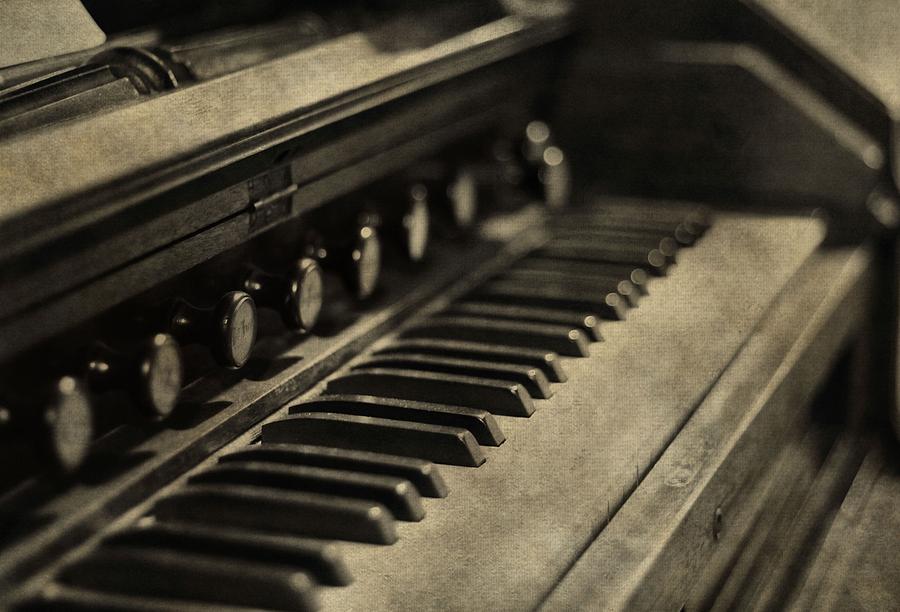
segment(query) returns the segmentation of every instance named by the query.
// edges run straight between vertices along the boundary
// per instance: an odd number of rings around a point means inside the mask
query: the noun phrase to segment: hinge
[[[289,169],[281,168],[249,180],[247,185],[250,198],[250,208],[249,231],[254,233],[271,226],[290,216],[292,209],[292,195],[297,191],[298,187],[291,179]]]

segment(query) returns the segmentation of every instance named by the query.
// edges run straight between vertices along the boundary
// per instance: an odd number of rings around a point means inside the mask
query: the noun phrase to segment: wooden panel
[[[71,291],[63,293],[23,312],[0,321],[0,336],[5,340],[0,346],[0,360],[8,358],[25,349],[89,319],[138,294],[248,240],[252,235],[248,212],[240,212],[150,255],[134,261]],[[422,134],[408,142],[400,143],[389,151],[365,159],[305,185],[294,194],[293,214],[298,215],[333,198],[360,187],[364,184],[438,150],[456,139],[485,127],[502,115],[517,116],[516,110],[497,107],[448,124],[436,130]],[[245,200],[246,193],[239,189],[228,201],[233,206]],[[171,219],[164,217],[156,220],[160,227],[166,227]],[[0,291],[0,304],[6,304],[7,295]],[[93,255],[99,258],[103,251]]]
[[[292,153],[297,156],[291,167],[293,181],[305,187],[295,198],[294,216],[395,170],[421,156],[436,154],[440,148],[481,129],[527,121],[538,83],[518,84],[515,75],[527,65],[547,67],[545,60],[526,55],[503,65],[505,69],[481,70],[386,104],[315,132],[276,151],[279,155]],[[193,193],[211,190],[216,178],[173,191],[57,240],[51,248],[39,248],[7,261],[0,272],[0,319],[6,319],[52,297],[58,299],[73,288],[91,281],[110,283],[100,277],[163,248],[172,248],[184,239],[212,246],[223,232],[216,226],[247,210],[248,198],[243,182],[205,197]],[[64,319],[54,318],[56,330],[63,323],[77,322],[79,314],[99,307],[85,296],[62,310]],[[145,287],[172,276],[166,266],[155,266],[153,274],[140,280]],[[228,170],[229,183],[244,179],[260,169],[245,168]],[[211,256],[206,251],[185,260],[190,266]],[[18,327],[29,324],[27,320],[20,323],[7,321],[3,324]],[[17,328],[16,337],[28,335],[27,330]],[[516,89],[513,99],[504,98],[504,93]],[[261,170],[270,171],[273,165],[266,160]],[[219,251],[235,244],[221,244]],[[99,304],[104,309],[116,302]]]
[[[809,416],[804,408],[847,339],[863,322],[869,294],[869,256],[865,251],[839,250],[817,254],[802,268],[722,377],[644,480],[547,600],[544,610],[561,610],[601,605],[608,610],[677,610],[695,589],[699,578],[714,567],[721,569],[740,551],[744,537],[755,521],[771,521],[765,505],[771,502],[750,486],[766,467],[777,448],[804,433]],[[721,513],[721,525],[716,525],[716,511]]]
[[[565,360],[570,382],[557,386],[552,400],[537,400],[538,410],[530,419],[496,417],[508,438],[503,447],[485,449],[489,461],[476,470],[446,466],[441,470],[452,492],[446,500],[426,501],[428,517],[417,525],[399,525],[400,542],[390,548],[343,545],[348,564],[357,579],[352,586],[323,593],[325,608],[345,610],[383,609],[398,610],[521,610],[535,606],[594,537],[664,450],[755,328],[771,303],[821,239],[820,226],[809,220],[722,217],[698,246],[685,252],[671,276],[654,284],[649,295],[625,322],[608,323],[603,330],[606,341],[593,347],[590,359]]]
[[[62,553],[78,545],[109,525],[111,518],[125,512],[241,434],[296,395],[310,387],[394,327],[416,307],[452,283],[457,293],[467,290],[479,278],[503,266],[521,250],[534,247],[545,236],[531,229],[537,220],[533,210],[503,225],[518,239],[507,248],[501,249],[501,243],[463,244],[433,255],[430,275],[400,275],[390,285],[392,291],[384,299],[383,306],[370,308],[357,322],[332,337],[263,338],[243,372],[220,372],[186,388],[178,409],[182,417],[172,427],[149,433],[132,428],[121,429],[99,443],[96,453],[113,457],[117,468],[71,484],[63,493],[52,479],[35,480],[0,501],[0,514],[21,513],[21,508],[33,508],[24,521],[4,526],[11,541],[0,558],[0,608],[18,587],[29,588],[24,579],[61,557]],[[28,517],[50,517],[48,522],[32,532]]]
[[[2,274],[2,296],[0,300],[0,319],[54,296],[62,294],[73,287],[99,277],[118,267],[166,244],[173,244],[183,237],[206,229],[225,218],[247,210],[249,200],[245,185],[241,184],[217,193],[193,203],[188,209],[160,214],[142,223],[138,223],[121,233],[103,234],[102,238],[82,242],[73,248],[60,244],[55,245],[61,256],[33,271],[17,270],[15,265],[8,265]],[[157,282],[151,276],[146,282]]]
[[[880,143],[828,104],[821,95],[753,46],[707,42],[664,42],[638,53],[627,50],[594,52],[581,58],[568,85],[580,94],[563,97],[561,121],[576,170],[583,169],[582,179],[604,187],[606,191],[729,200],[755,204],[761,207],[788,206],[828,207],[841,211],[858,213],[886,170],[886,152]]]
[[[55,126],[0,143],[0,199],[5,203],[0,215],[0,233],[6,249],[47,239],[109,215],[141,199],[156,195],[275,144],[391,100],[561,36],[565,30],[560,22],[543,23],[510,16],[426,48],[391,52],[379,49],[364,33],[350,34],[263,65],[81,121]],[[100,189],[114,184],[100,199],[94,197]],[[213,142],[223,145],[211,154],[207,146]]]
[[[808,569],[789,608],[793,610],[895,610],[900,597],[900,558],[897,553],[898,537],[900,533],[900,477],[894,456],[883,448],[875,448],[867,456]]]

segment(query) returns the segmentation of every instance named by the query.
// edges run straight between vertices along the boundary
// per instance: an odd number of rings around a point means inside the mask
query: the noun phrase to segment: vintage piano
[[[872,0],[852,9],[837,0],[624,1],[506,0],[287,2],[3,0],[0,14],[0,608],[15,610],[505,610],[888,609],[897,604],[897,569],[884,568],[900,534],[893,448],[896,317],[897,137],[900,9],[890,0]]]

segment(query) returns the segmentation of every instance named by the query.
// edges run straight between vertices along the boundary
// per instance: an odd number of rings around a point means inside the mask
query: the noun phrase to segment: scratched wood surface
[[[694,599],[708,594],[746,544],[745,539],[758,522],[773,522],[778,502],[800,486],[797,480],[780,488],[764,482],[779,471],[769,467],[783,448],[798,445],[808,432],[811,415],[805,408],[846,341],[861,325],[869,301],[870,259],[866,250],[842,249],[816,253],[797,274],[789,292],[781,294],[765,319],[683,429],[629,499],[554,590],[542,608],[549,611],[582,608],[637,610],[677,609],[686,602],[688,609],[696,609]],[[802,463],[794,453],[793,462]]]
[[[117,470],[94,479],[86,478],[60,491],[52,479],[37,479],[16,495],[0,499],[0,513],[19,507],[30,508],[33,499],[49,498],[21,521],[7,526],[14,539],[0,558],[0,607],[15,588],[24,587],[28,577],[109,525],[109,520],[155,494],[158,489],[246,431],[291,398],[313,386],[325,376],[410,315],[412,310],[452,285],[462,291],[483,274],[507,264],[518,250],[532,248],[544,237],[535,224],[539,217],[533,208],[504,223],[505,234],[477,247],[467,244],[432,258],[436,271],[425,280],[416,275],[398,274],[384,280],[395,292],[386,295],[353,324],[332,336],[262,338],[245,372],[222,372],[202,379],[185,390],[178,410],[184,418],[182,425],[147,433],[127,428],[105,439],[96,453],[117,456]],[[48,520],[36,530],[31,520]]]
[[[488,462],[478,469],[442,468],[452,493],[446,500],[425,500],[428,514],[422,523],[399,524],[400,542],[392,547],[341,545],[357,581],[351,587],[323,591],[326,610],[520,610],[536,606],[624,500],[666,447],[757,326],[769,306],[821,240],[820,226],[810,220],[722,217],[698,246],[686,252],[671,276],[651,287],[651,294],[626,322],[608,324],[604,330],[606,341],[594,346],[590,358],[565,362],[571,377],[550,400],[537,400],[538,410],[530,419],[497,417],[508,438],[500,448],[485,448]]]
[[[900,535],[900,482],[895,451],[875,447],[867,456],[813,559],[799,589],[790,606],[790,610],[896,610],[900,604],[900,558],[896,552]]]

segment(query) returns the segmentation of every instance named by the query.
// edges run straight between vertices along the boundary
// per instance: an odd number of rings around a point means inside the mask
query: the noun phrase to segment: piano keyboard
[[[822,238],[821,225],[810,219],[718,215],[713,223],[683,210],[642,215],[608,207],[574,214],[549,223],[549,240],[455,299],[441,298],[356,359],[119,520],[85,546],[64,558],[46,585],[24,605],[38,609],[194,610],[205,609],[333,610],[520,609],[537,606],[655,462]]]

